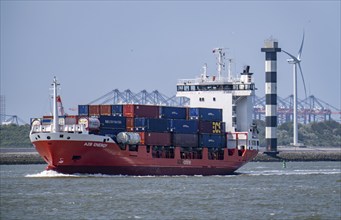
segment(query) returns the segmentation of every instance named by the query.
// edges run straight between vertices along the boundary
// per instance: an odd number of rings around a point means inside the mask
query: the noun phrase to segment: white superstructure
[[[224,53],[221,48],[217,48],[212,51],[218,54],[218,76],[208,76],[206,70],[206,65],[203,73],[200,78],[192,79],[182,79],[177,82],[177,97],[186,97],[190,99],[189,107],[219,108],[223,110],[223,120],[226,124],[226,132],[228,133],[235,134],[241,132],[246,136],[249,141],[255,136],[255,127],[252,122],[253,98],[256,89],[253,80],[252,75],[249,71],[249,66],[246,66],[240,76],[235,78],[230,77],[230,72],[228,77],[222,76],[221,71],[225,65],[223,61]],[[238,139],[234,134],[232,139]]]

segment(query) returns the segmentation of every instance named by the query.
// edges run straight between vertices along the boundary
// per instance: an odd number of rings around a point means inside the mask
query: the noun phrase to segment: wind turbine
[[[301,57],[304,41],[304,31],[302,41],[297,57],[291,54],[284,50],[281,50],[288,55],[289,55],[290,59],[286,59],[289,64],[293,64],[293,100],[294,104],[293,109],[293,145],[296,146],[298,145],[298,135],[297,116],[297,66],[298,66],[300,71],[304,87],[305,95],[306,98],[307,96],[305,82],[302,70],[300,63],[301,61]]]

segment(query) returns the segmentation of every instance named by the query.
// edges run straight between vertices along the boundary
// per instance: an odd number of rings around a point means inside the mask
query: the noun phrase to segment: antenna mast
[[[232,58],[229,58],[228,61],[228,81],[232,81],[231,72],[231,70]]]
[[[203,68],[203,80],[206,80],[207,76],[207,64],[205,63],[202,68]]]
[[[223,49],[225,48],[214,48],[213,51],[213,53],[217,53],[218,55],[218,64],[217,62],[218,68],[218,80],[220,80],[221,79],[222,71],[225,66],[224,60],[225,58],[225,52],[223,52]]]
[[[59,132],[59,120],[58,113],[57,96],[57,86],[61,84],[56,83],[58,82],[57,81],[56,77],[54,77],[53,84],[52,83],[53,89],[53,123],[52,132],[54,133]]]

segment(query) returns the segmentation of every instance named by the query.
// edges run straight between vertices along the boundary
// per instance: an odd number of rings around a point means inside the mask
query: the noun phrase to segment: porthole
[[[71,137],[67,137],[68,141],[70,138]]]
[[[48,141],[50,139],[52,138],[49,136],[47,136]]]

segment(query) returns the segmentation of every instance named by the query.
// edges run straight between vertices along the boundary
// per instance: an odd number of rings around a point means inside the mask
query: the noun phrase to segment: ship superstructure
[[[253,100],[256,88],[252,77],[253,73],[250,72],[250,66],[246,66],[241,74],[240,72],[240,77],[232,77],[229,69],[228,76],[223,76],[222,70],[225,65],[224,62],[224,52],[223,48],[216,48],[212,51],[218,55],[218,71],[217,75],[207,76],[207,66],[203,66],[203,72],[199,78],[191,79],[180,79],[177,84],[177,97],[186,97],[190,99],[189,107],[214,108],[219,108],[223,110],[223,120],[226,124],[225,131],[229,136],[227,144],[229,148],[244,146],[257,147],[258,145],[257,138],[255,138],[256,127],[252,120]],[[249,144],[245,144],[245,141],[250,142]],[[235,136],[239,133],[239,137]]]

